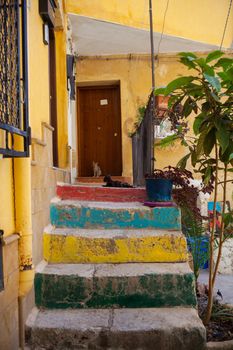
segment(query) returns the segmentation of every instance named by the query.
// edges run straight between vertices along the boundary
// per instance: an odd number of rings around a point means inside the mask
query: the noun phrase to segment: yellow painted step
[[[151,229],[115,229],[107,230],[54,228],[51,224],[45,229],[43,238],[44,250],[44,259],[51,263],[116,263],[139,262],[182,262],[188,260],[187,251],[186,240],[182,233],[178,231],[159,230]]]

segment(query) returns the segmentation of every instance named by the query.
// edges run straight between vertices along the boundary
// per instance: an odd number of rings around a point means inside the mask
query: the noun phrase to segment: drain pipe
[[[31,198],[31,162],[30,158],[19,158],[13,160],[13,171],[15,195],[15,220],[16,232],[20,235],[19,244],[19,319],[19,336],[21,349],[24,349],[24,333],[25,329],[24,300],[27,295],[32,288],[34,277],[34,269],[32,263],[32,221]]]
[[[151,102],[152,113],[150,113],[150,129],[151,127],[150,142],[151,145],[150,150],[150,156],[151,160],[150,165],[150,174],[154,173],[153,172],[154,166],[154,124],[155,104],[155,98],[154,94],[155,84],[155,75],[154,54],[154,47],[153,26],[153,15],[152,0],[149,0],[149,9],[150,29],[150,34],[151,54],[151,73],[152,93],[152,104]]]

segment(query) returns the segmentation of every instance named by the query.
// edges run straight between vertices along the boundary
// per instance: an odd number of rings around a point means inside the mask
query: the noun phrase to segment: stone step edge
[[[206,343],[206,334],[204,326],[198,316],[196,308],[188,308],[172,307],[174,308],[130,309],[120,309],[58,310],[43,310],[33,309],[26,322],[26,340],[29,345],[46,347],[51,346],[58,349],[67,349],[73,346],[90,346],[97,345],[101,349],[132,349],[136,350],[143,349],[154,349],[154,344],[157,344],[159,350],[171,349],[188,350],[204,350]]]
[[[49,235],[58,235],[73,236],[82,237],[89,238],[87,237],[94,238],[106,238],[111,239],[115,237],[116,239],[123,238],[121,239],[133,237],[138,238],[150,236],[156,236],[154,237],[163,236],[176,236],[185,237],[181,230],[175,229],[167,229],[145,228],[112,228],[101,229],[99,228],[84,228],[76,227],[72,228],[68,227],[56,227],[55,225],[49,224],[44,228],[43,233]]]
[[[86,278],[101,277],[135,277],[139,276],[155,274],[162,275],[188,275],[193,274],[188,262],[164,263],[145,263],[141,262],[137,263],[114,263],[116,264],[107,263],[93,264],[89,263],[83,264],[79,263],[75,264],[51,264],[44,260],[43,260],[35,267],[35,274],[43,274],[61,276],[74,276]],[[135,268],[136,270],[135,272],[131,271]]]
[[[144,210],[148,212],[152,211],[154,209],[166,209],[177,208],[179,207],[173,205],[165,207],[163,206],[150,207],[143,205],[143,203],[139,201],[131,201],[120,202],[98,201],[89,200],[69,199],[64,199],[64,200],[56,196],[52,198],[50,202],[51,206],[64,207],[72,207],[93,209],[124,210],[140,210],[138,209]]]

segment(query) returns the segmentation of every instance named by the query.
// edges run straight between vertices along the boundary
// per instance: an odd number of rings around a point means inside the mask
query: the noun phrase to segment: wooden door
[[[79,159],[78,172],[79,176],[93,176],[93,161],[98,162],[102,172],[102,175],[122,175],[122,153],[121,130],[120,94],[119,86],[104,86],[102,87],[92,87],[78,88],[78,139]]]

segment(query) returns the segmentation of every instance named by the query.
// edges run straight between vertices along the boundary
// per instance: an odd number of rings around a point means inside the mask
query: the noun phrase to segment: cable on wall
[[[224,27],[223,33],[220,46],[220,51],[222,48],[223,42],[224,40],[227,27],[228,23],[231,10],[233,0],[230,0],[229,7],[227,15],[226,20]]]

